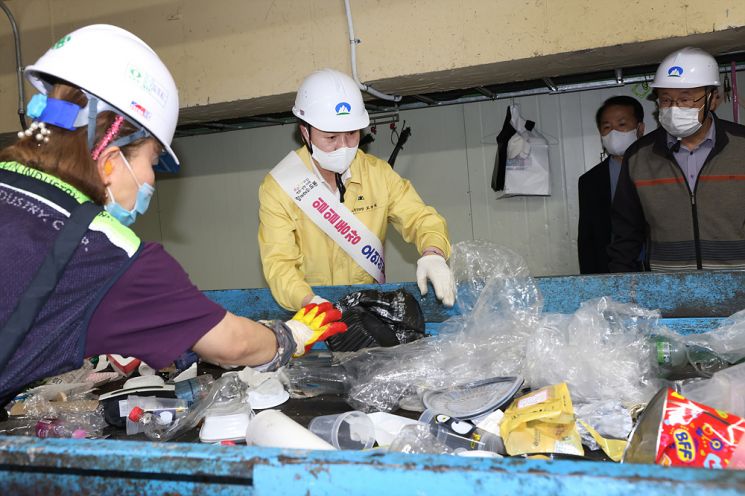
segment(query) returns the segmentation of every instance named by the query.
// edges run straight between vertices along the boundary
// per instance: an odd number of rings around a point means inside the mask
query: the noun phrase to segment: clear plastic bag
[[[515,253],[485,241],[471,241],[455,244],[451,261],[458,293],[457,303],[462,314],[443,323],[438,334],[415,342],[390,348],[373,348],[352,354],[340,361],[348,373],[350,384],[348,401],[354,408],[365,411],[392,411],[402,404],[418,404],[415,400],[427,390],[443,388],[498,376],[524,376],[529,386],[535,388],[567,381],[577,402],[593,402],[613,399],[622,405],[647,402],[662,384],[654,360],[654,335],[672,339],[676,335],[658,323],[659,312],[602,298],[584,302],[574,315],[542,314],[542,296],[523,259]]]
[[[324,394],[345,394],[349,389],[349,379],[344,368],[334,363],[332,355],[324,352],[313,352],[305,356],[292,360],[289,364],[278,371],[278,378],[285,386],[292,398],[306,398]]]
[[[546,314],[528,342],[524,372],[527,382],[535,388],[566,381],[569,385],[574,401],[587,403],[611,399],[622,404],[647,402],[662,385],[653,361],[653,346],[651,335],[670,334],[667,330],[658,326],[659,312],[647,310],[634,305],[620,303],[606,297],[585,301],[573,315]]]
[[[94,411],[58,413],[54,415],[39,417],[24,416],[16,417],[4,422],[0,422],[0,435],[36,436],[41,438],[56,437],[83,438],[103,438],[103,430],[107,425],[103,418],[102,409],[100,408]]]
[[[24,415],[32,418],[51,417],[56,417],[59,415],[92,412],[97,411],[99,406],[98,400],[90,393],[85,395],[78,395],[78,399],[73,399],[66,401],[49,401],[42,395],[33,395],[27,398],[23,401],[13,405],[11,413],[19,411]]]
[[[396,409],[402,401],[411,404],[420,403],[410,400],[429,389],[439,389],[491,377],[517,375],[524,365],[526,341],[539,321],[542,305],[542,298],[539,290],[529,274],[524,260],[513,252],[484,241],[469,241],[454,245],[451,262],[456,282],[459,308],[463,315],[449,319],[440,326],[439,334],[410,343],[389,348],[373,348],[354,353],[341,360],[350,380],[349,402],[354,408],[366,411],[391,411]]]
[[[578,420],[582,420],[588,424],[600,434],[603,438],[618,439],[627,439],[631,431],[633,424],[630,411],[613,400],[605,400],[600,402],[579,404],[574,405],[575,414]],[[582,438],[583,444],[593,451],[601,448],[594,438],[584,427],[581,422],[577,422],[577,428]]]
[[[687,343],[701,346],[709,349],[728,362],[732,364],[736,363],[745,359],[745,309],[732,315],[723,321],[721,325],[717,328],[705,333],[685,336],[683,340]]]
[[[250,409],[247,398],[247,385],[241,381],[237,373],[227,373],[213,383],[205,397],[201,400],[193,404],[186,414],[176,418],[171,424],[159,424],[154,422],[145,432],[148,438],[160,441],[167,441],[195,427],[204,417],[208,409],[212,411],[218,411],[232,412],[243,407]]]
[[[741,417],[745,419],[745,362],[715,373],[711,378],[688,383],[682,386],[681,393],[689,399]]]

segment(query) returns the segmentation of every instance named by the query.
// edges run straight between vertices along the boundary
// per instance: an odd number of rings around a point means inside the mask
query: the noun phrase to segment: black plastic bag
[[[342,313],[341,321],[347,324],[348,332],[330,337],[326,342],[331,351],[355,351],[365,348],[382,346],[387,347],[414,341],[425,336],[425,323],[423,313],[416,298],[402,289],[389,292],[383,292],[375,290],[367,290],[350,293],[336,302]]]

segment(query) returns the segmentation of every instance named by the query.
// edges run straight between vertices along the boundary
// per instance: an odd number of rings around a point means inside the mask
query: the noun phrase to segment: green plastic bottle
[[[656,362],[660,369],[660,376],[666,379],[675,380],[702,377],[710,377],[716,372],[732,365],[725,360],[709,348],[693,344],[687,344],[681,341],[673,340],[663,337],[655,337]]]

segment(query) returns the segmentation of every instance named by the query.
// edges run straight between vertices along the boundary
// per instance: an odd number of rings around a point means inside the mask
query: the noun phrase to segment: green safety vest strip
[[[103,233],[111,243],[125,251],[129,257],[133,256],[142,242],[132,230],[122,224],[103,209],[94,219],[88,229]],[[55,187],[73,197],[79,203],[91,201],[89,197],[70,184],[54,176],[34,168],[28,167],[16,162],[0,162],[0,169],[16,173],[39,180]]]

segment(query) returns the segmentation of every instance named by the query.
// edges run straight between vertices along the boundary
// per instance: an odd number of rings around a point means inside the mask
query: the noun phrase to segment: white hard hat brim
[[[720,86],[720,82],[718,80],[707,84],[702,84],[701,82],[693,83],[680,82],[680,83],[671,82],[659,83],[652,83],[648,86],[655,89],[663,88],[672,89],[690,89],[704,87],[716,86],[716,87]]]

